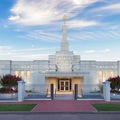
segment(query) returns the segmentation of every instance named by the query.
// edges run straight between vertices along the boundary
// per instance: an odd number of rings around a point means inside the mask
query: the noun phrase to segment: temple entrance
[[[60,87],[59,86],[60,90],[61,91],[70,91],[70,81],[68,80],[62,80],[58,81],[61,83],[59,83]]]
[[[60,93],[60,95],[65,94],[67,95],[68,93],[69,95],[72,94],[70,95],[74,94],[74,85],[77,84],[82,84],[83,78],[79,76],[71,77],[73,76],[68,77],[70,76],[61,77],[63,76],[59,77],[60,76],[56,77],[58,76],[50,76],[46,77],[46,83],[47,85],[54,84],[54,89],[55,95],[59,95]],[[50,93],[50,89],[49,88],[47,89],[48,93]],[[80,87],[79,89],[81,89]]]

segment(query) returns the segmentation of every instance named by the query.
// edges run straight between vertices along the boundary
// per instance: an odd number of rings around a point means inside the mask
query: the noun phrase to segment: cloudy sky
[[[35,60],[48,59],[48,54],[55,54],[55,50],[56,51],[60,50],[60,45],[62,34],[61,28],[63,24],[63,16],[66,15],[67,17],[68,39],[71,51],[74,51],[75,54],[81,55],[81,60],[88,60],[109,61],[116,60],[114,61],[120,60],[120,52],[119,54],[120,48],[120,0],[0,0],[0,60],[18,60],[16,61],[23,60],[28,61]]]

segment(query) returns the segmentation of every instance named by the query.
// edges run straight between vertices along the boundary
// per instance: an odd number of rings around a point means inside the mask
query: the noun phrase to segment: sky
[[[81,56],[81,60],[86,60],[109,61],[116,61],[120,60],[120,52],[119,54],[120,48],[120,0],[0,0],[0,60],[26,61],[39,60],[47,60],[49,55],[54,55],[56,51],[60,51],[60,43],[62,40],[62,36],[63,16],[65,15],[67,16],[67,20],[66,24],[67,28],[67,39],[69,43],[69,50],[74,52],[74,54]]]

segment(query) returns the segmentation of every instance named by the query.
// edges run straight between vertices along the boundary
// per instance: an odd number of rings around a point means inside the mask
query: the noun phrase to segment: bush
[[[111,77],[106,81],[112,82],[110,83],[111,91],[112,92],[118,92],[119,94],[120,86],[120,76],[115,76],[117,77]]]
[[[9,74],[2,76],[0,82],[0,83],[2,86],[2,88],[0,88],[0,92],[2,93],[6,93],[17,92],[18,81],[21,81],[23,79],[21,77]]]

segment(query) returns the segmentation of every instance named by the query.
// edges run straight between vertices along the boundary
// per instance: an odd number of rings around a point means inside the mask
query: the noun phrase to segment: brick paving
[[[55,100],[51,101],[42,101],[31,111],[36,112],[73,112],[88,111],[96,111],[88,102],[84,102],[72,100]]]
[[[23,102],[4,102],[0,103],[1,104],[36,104],[38,105],[34,108],[33,108],[31,112],[97,112],[97,111],[94,107],[93,108],[91,104],[93,104],[98,103],[96,104],[103,103],[114,103],[112,104],[116,103],[120,104],[120,101],[114,102],[110,101],[112,102],[106,102],[102,100],[77,100],[79,101],[75,100],[34,100],[36,101],[31,100],[27,100]]]

